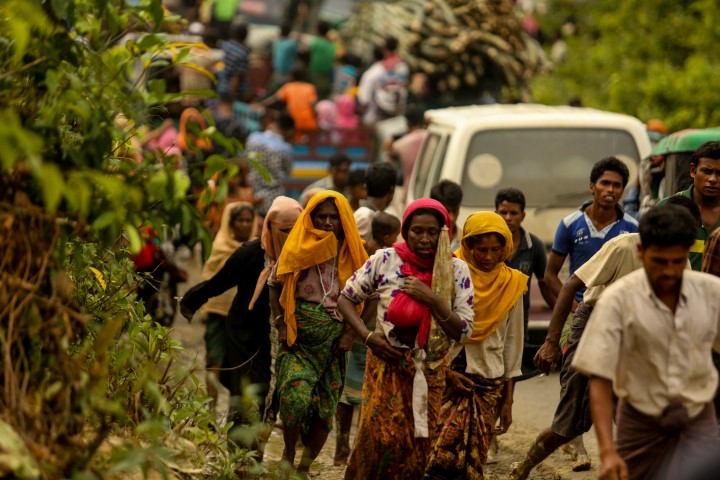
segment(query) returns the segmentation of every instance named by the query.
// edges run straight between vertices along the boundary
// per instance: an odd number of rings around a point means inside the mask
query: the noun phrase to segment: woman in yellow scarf
[[[287,238],[275,270],[269,278],[271,307],[278,330],[280,345],[276,361],[279,413],[282,421],[285,449],[282,457],[290,465],[294,464],[295,446],[302,430],[305,447],[298,471],[306,473],[324,445],[331,428],[338,401],[343,388],[346,356],[354,335],[346,328],[337,306],[337,301],[340,291],[349,277],[364,264],[367,258],[350,206],[345,197],[335,191],[322,191],[312,197]]]
[[[523,344],[523,309],[522,296],[526,290],[527,276],[503,263],[513,252],[512,235],[503,218],[493,212],[477,212],[468,217],[464,226],[461,248],[455,254],[469,265],[474,289],[474,329],[468,344],[455,346],[451,354],[454,358],[447,374],[447,385],[440,417],[440,433],[431,453],[426,478],[464,478],[470,480],[482,479],[489,445],[493,435],[505,433],[512,422],[512,378],[520,375]],[[499,426],[495,426],[499,410]]]

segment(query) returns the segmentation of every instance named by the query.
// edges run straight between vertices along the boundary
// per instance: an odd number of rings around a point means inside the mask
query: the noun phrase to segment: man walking
[[[590,377],[590,402],[601,454],[601,479],[683,478],[704,459],[717,454],[718,433],[712,401],[718,382],[718,375],[712,363],[711,350],[720,350],[720,279],[709,275],[685,270],[689,249],[695,243],[696,223],[685,210],[673,205],[663,205],[649,211],[641,218],[639,255],[643,268],[627,275],[608,288],[598,300],[585,334],[579,344],[572,366]],[[613,393],[618,397],[616,442],[612,441]]]
[[[496,213],[503,217],[513,237],[513,254],[504,262],[510,267],[520,271],[528,277],[527,292],[523,295],[524,317],[524,334],[523,373],[529,375],[535,368],[532,361],[538,346],[530,344],[528,329],[530,302],[530,284],[533,273],[537,280],[540,291],[547,305],[552,308],[554,304],[555,297],[545,282],[544,277],[547,261],[545,245],[539,238],[522,227],[522,223],[525,217],[525,209],[526,201],[523,192],[515,188],[506,188],[497,192],[495,199]]]
[[[675,194],[691,198],[700,208],[702,223],[697,229],[696,236],[696,242],[690,247],[689,256],[693,270],[700,271],[705,243],[711,233],[720,227],[720,141],[710,141],[701,145],[693,154],[690,166],[690,175],[694,182],[688,189]],[[657,205],[661,205],[668,199],[662,199]]]
[[[545,281],[555,297],[559,296],[562,286],[558,275],[566,257],[570,257],[569,272],[571,276],[609,240],[621,234],[637,232],[637,221],[622,211],[618,204],[629,179],[629,172],[624,163],[615,157],[608,157],[599,161],[594,165],[590,175],[590,190],[593,196],[592,201],[566,217],[559,224],[545,274]],[[571,360],[589,314],[586,308],[578,308],[574,314],[572,334],[569,339],[560,374],[561,396],[551,427],[540,433],[523,460],[510,474],[513,480],[525,480],[535,466],[560,447],[589,430],[591,423],[588,412],[582,408],[583,401],[587,396],[587,381],[570,368]],[[554,314],[546,338],[535,358],[535,363],[542,372],[549,374],[559,355],[560,336],[566,319]],[[590,469],[590,461],[580,440],[577,444],[579,460],[574,469]],[[578,303],[582,301],[584,289],[579,289],[573,299]]]

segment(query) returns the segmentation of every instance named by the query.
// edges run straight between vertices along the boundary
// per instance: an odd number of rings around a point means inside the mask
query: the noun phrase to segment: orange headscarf
[[[527,290],[527,283],[528,277],[519,271],[508,267],[504,262],[513,252],[512,234],[501,216],[492,212],[476,212],[469,216],[464,225],[461,249],[456,252],[456,256],[466,262],[469,267],[474,287],[474,302],[473,307],[475,320],[474,329],[470,337],[470,342],[479,342],[489,337],[497,328],[500,323],[508,314],[520,298]],[[489,233],[495,233],[501,235],[505,240],[504,252],[496,268],[490,272],[484,272],[477,267],[467,242],[470,237]]]
[[[287,345],[293,345],[297,337],[297,327],[295,317],[295,293],[298,277],[302,271],[338,256],[338,273],[341,290],[349,277],[364,264],[368,257],[359,234],[350,205],[342,194],[330,190],[316,193],[310,200],[295,224],[286,241],[278,261],[277,278],[284,283],[280,303],[284,310],[284,316],[287,327]],[[338,240],[332,232],[316,229],[313,224],[311,214],[317,206],[328,199],[332,199],[338,210],[344,235],[344,239],[338,254]]]
[[[189,131],[188,125],[191,121],[196,123],[199,131],[203,131],[207,129],[207,122],[202,114],[195,108],[190,107],[183,110],[179,122],[178,145],[183,151],[199,149],[202,150],[209,150],[212,146],[210,139],[206,137],[199,136],[194,133]]]

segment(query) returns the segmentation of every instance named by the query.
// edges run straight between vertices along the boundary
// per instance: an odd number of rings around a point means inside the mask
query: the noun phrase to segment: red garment
[[[388,321],[399,328],[419,326],[418,337],[418,346],[423,349],[430,330],[432,313],[430,307],[412,298],[401,291],[391,301],[388,307],[387,314]],[[434,261],[434,257],[421,257],[411,250],[407,243],[398,242],[393,247],[403,261],[401,271],[403,275],[416,277],[429,287],[431,286]],[[423,198],[412,202],[407,208],[403,217],[402,230],[403,238],[407,239],[407,233],[412,215],[419,209],[426,208],[432,209],[441,213],[445,220],[444,226],[450,224],[448,213],[441,203],[435,200]]]

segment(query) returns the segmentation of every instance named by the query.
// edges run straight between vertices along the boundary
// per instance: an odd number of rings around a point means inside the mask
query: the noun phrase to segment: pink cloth
[[[330,100],[322,100],[315,105],[318,126],[324,130],[333,130],[336,126],[336,121],[338,112],[336,104]]]
[[[336,127],[339,129],[348,130],[354,130],[359,128],[360,120],[356,112],[356,98],[350,95],[340,95],[335,98],[335,102],[337,109]]]

